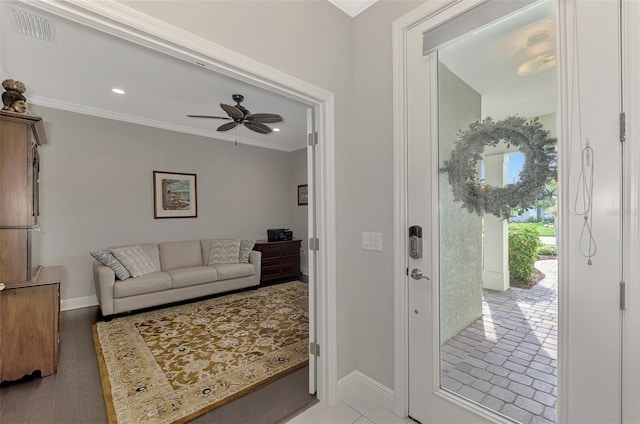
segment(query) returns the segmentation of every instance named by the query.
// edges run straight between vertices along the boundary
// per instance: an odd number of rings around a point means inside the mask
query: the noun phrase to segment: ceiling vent
[[[51,43],[55,42],[55,25],[53,21],[44,17],[16,8],[12,8],[13,17],[16,30],[23,35]]]

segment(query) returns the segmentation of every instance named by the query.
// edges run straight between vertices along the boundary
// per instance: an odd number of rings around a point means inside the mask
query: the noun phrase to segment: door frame
[[[20,0],[28,5],[161,52],[183,60],[205,64],[208,69],[307,104],[314,109],[318,136],[318,162],[316,178],[316,220],[317,236],[320,240],[316,266],[317,297],[316,302],[317,341],[320,345],[320,354],[317,358],[317,397],[324,404],[335,405],[337,392],[336,251],[335,149],[335,116],[334,93],[311,84],[179,28],[115,2],[79,2],[72,0],[56,2],[34,2]],[[31,98],[32,103],[47,106],[48,99]],[[64,110],[65,105],[58,103],[53,106]]]
[[[640,132],[640,120],[637,116],[640,112],[640,56],[638,49],[640,42],[640,29],[636,23],[640,17],[640,3],[633,1],[623,2],[622,36],[623,40],[622,53],[623,110],[626,114],[625,171],[626,177],[624,183],[624,228],[627,235],[623,244],[624,262],[623,279],[626,283],[627,308],[624,315],[622,362],[623,366],[622,395],[622,423],[640,423],[640,405],[637,401],[640,396],[640,363],[637,359],[640,354],[640,309],[634,305],[640,305],[640,266],[637,259],[640,255],[640,182],[640,147],[637,143]]]
[[[392,30],[393,52],[393,106],[394,192],[394,355],[395,415],[407,416],[409,411],[409,372],[408,291],[409,279],[407,275],[408,251],[407,217],[408,187],[407,177],[408,165],[407,155],[408,149],[407,126],[408,113],[407,108],[407,33],[416,26],[433,18],[435,25],[442,23],[487,0],[431,0],[393,22]],[[572,4],[561,8],[558,0],[555,0],[557,34],[559,39],[559,49],[557,67],[557,93],[558,105],[556,115],[558,134],[566,136],[563,123],[569,102],[567,83],[569,72],[566,61],[560,60],[570,50],[572,41],[566,34],[567,10]],[[565,334],[568,326],[566,317],[562,315],[567,309],[567,289],[560,285],[559,290],[559,348],[564,353],[558,356],[558,364],[559,372],[557,378],[558,422],[566,421],[567,409],[561,400],[566,397],[567,385],[567,342],[563,343],[560,335]],[[568,217],[563,213],[559,213],[560,220],[558,225],[560,238],[568,236],[561,231],[569,226],[564,224]],[[559,263],[558,277],[562,281],[569,281],[568,268]],[[482,408],[469,405],[465,402],[455,402],[463,407],[476,411],[483,416],[488,417]],[[559,257],[567,257],[567,244],[559,243]],[[560,155],[560,173],[567,165]],[[438,328],[433,328],[434,334],[438,334]],[[559,153],[563,150],[559,142]],[[435,362],[433,367],[440,367]],[[433,326],[438,324],[436,319]]]

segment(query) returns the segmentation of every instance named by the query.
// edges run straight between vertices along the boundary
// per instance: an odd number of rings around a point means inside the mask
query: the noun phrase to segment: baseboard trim
[[[379,404],[389,411],[394,411],[395,407],[395,398],[394,391],[359,371],[355,370],[338,381],[337,394],[337,400],[340,401],[348,396],[352,394],[357,393]]]
[[[82,308],[92,306],[98,305],[96,294],[91,296],[74,298],[70,299],[61,300],[61,310],[64,311]]]

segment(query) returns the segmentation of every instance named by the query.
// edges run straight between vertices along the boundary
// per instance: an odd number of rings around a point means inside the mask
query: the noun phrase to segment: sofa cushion
[[[216,239],[206,239],[200,241],[202,250],[203,264],[208,264],[208,262],[210,251],[211,242],[215,240]]]
[[[101,249],[96,251],[90,252],[90,255],[103,265],[108,267],[113,270],[115,275],[117,279],[124,280],[132,277],[125,267],[113,256],[109,250],[105,249]]]
[[[216,281],[218,278],[218,273],[215,268],[206,266],[199,266],[195,267],[188,267],[169,270],[167,272],[171,277],[171,287],[176,288],[212,282]]]
[[[166,242],[158,244],[160,255],[161,269],[164,271],[180,268],[202,266],[203,262],[201,247],[199,241],[181,241],[179,242]]]
[[[159,271],[158,272],[154,272],[138,277],[120,281],[116,281],[114,287],[114,298],[120,298],[137,295],[171,289],[171,278],[167,273]]]
[[[249,259],[251,251],[252,251],[255,244],[255,240],[241,240],[240,242],[239,255],[239,263],[249,263]]]
[[[254,275],[256,270],[252,264],[218,264],[211,266],[216,269],[218,274],[218,280],[223,280],[242,277]]]
[[[219,240],[213,240],[211,243],[208,261],[208,265],[221,264],[239,263],[240,240],[228,239],[221,239]]]
[[[133,277],[139,277],[154,272],[159,271],[159,269],[151,260],[146,253],[142,250],[140,246],[134,245],[135,246],[120,247],[111,249],[111,253],[120,261]]]
[[[157,267],[157,270],[161,270],[161,266],[160,262],[158,244],[156,243],[148,243],[142,244],[137,245],[147,254],[153,264]]]

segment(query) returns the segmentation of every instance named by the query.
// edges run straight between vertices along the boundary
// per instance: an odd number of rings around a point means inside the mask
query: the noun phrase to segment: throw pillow
[[[239,253],[239,263],[248,263],[249,261],[250,254],[255,244],[255,240],[241,240],[240,242]]]
[[[104,249],[100,249],[89,253],[92,257],[96,259],[101,264],[110,268],[114,271],[116,278],[123,280],[127,279],[131,277],[130,273],[127,270],[108,250]]]
[[[137,245],[133,246],[130,246],[111,249],[111,253],[120,261],[133,277],[137,277],[158,271],[158,269],[145,252]]]
[[[239,263],[240,247],[240,240],[223,239],[219,240],[212,240],[210,247],[210,253],[208,263],[208,265],[235,263]]]

